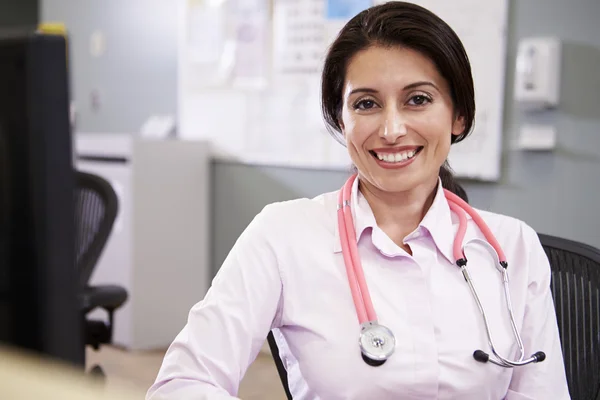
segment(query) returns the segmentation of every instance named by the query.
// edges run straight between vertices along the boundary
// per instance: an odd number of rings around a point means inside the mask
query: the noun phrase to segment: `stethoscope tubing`
[[[466,233],[467,223],[465,212],[471,210],[470,215],[483,233],[487,240],[497,253],[501,268],[499,268],[502,275],[503,289],[512,330],[518,346],[519,354],[518,362],[522,361],[525,355],[524,348],[521,337],[516,326],[508,283],[509,282],[507,270],[508,263],[501,247],[487,225],[479,215],[465,202],[457,196],[445,189],[445,193],[450,209],[459,217],[459,228],[455,238],[453,249],[455,259],[458,260],[462,259],[467,260],[462,244]],[[483,318],[489,344],[493,354],[504,364],[510,364],[511,362],[499,354],[495,349],[493,338],[484,308],[468,272],[466,261],[465,264],[460,267],[467,282]]]
[[[357,311],[360,325],[370,322],[378,321],[365,278],[358,251],[356,240],[350,240],[350,237],[355,236],[355,229],[351,211],[350,210],[350,201],[352,185],[357,176],[354,174],[349,183],[343,187],[339,194],[339,201],[338,216],[340,229],[340,238],[342,245],[342,250],[350,283],[352,294]],[[343,207],[347,207],[350,212],[346,213]]]
[[[546,355],[542,352],[537,352],[526,360],[524,346],[515,321],[510,294],[506,257],[500,245],[488,226],[478,213],[467,203],[458,196],[444,188],[444,193],[450,208],[459,219],[459,226],[453,244],[453,254],[475,300],[483,319],[489,346],[496,359],[491,358],[488,354],[480,350],[475,351],[474,358],[479,361],[484,362],[488,361],[499,366],[510,368],[544,360]],[[499,270],[502,275],[502,283],[511,326],[519,351],[519,356],[517,360],[509,360],[498,353],[494,345],[493,337],[484,308],[476,290],[467,268],[467,259],[464,253],[463,243],[467,227],[467,221],[466,214],[469,214],[483,234],[486,240],[493,248],[498,256]],[[378,324],[377,318],[365,278],[358,251],[355,228],[352,215],[351,204],[351,193],[354,182],[357,178],[357,174],[353,174],[339,192],[337,216],[340,241],[351,293],[361,328],[371,327]]]

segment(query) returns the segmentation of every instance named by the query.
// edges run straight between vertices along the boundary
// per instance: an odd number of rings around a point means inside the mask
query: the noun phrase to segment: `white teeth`
[[[413,150],[409,151],[394,153],[376,153],[377,156],[380,160],[392,163],[395,162],[401,162],[411,158],[415,156],[416,150]]]

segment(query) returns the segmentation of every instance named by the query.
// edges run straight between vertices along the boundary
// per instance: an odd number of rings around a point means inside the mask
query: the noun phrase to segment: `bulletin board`
[[[178,136],[184,140],[210,140],[216,157],[252,164],[323,169],[347,169],[351,164],[346,149],[327,133],[321,114],[319,95],[321,70],[326,49],[344,24],[360,11],[374,4],[372,0],[179,0],[178,79]],[[471,62],[475,84],[477,111],[473,134],[463,142],[452,146],[449,161],[457,176],[488,181],[499,180],[502,140],[502,124],[508,0],[418,0],[413,2],[429,9],[446,21],[457,33],[465,46]]]

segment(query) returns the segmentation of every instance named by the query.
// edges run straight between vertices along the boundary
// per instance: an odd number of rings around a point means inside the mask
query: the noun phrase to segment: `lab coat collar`
[[[359,184],[359,180],[358,178],[354,180],[351,192],[351,207],[357,243],[359,241],[364,231],[368,228],[373,228],[376,224],[374,215],[367,201],[358,189]],[[342,251],[339,235],[337,212],[336,210],[335,227],[334,254]],[[336,206],[337,204],[337,198],[339,191],[336,194]]]
[[[455,220],[445,196],[443,187],[440,179],[438,179],[438,185],[434,200],[430,208],[421,222],[418,229],[425,228],[431,236],[438,250],[449,262],[454,263],[453,248],[453,244],[456,231],[454,227]],[[467,214],[467,219],[471,218]],[[458,224],[458,218],[455,223]]]
[[[439,179],[436,194],[433,203],[416,230],[426,229],[431,236],[436,246],[440,252],[449,262],[454,263],[453,248],[453,243],[456,229],[454,228],[455,222],[458,224],[458,220],[454,221],[454,218],[444,194],[443,187]],[[376,223],[374,215],[367,201],[358,189],[359,179],[355,179],[351,194],[351,204],[357,204],[357,207],[351,207],[354,221],[357,243],[366,229],[375,227]],[[337,216],[336,214],[334,249],[334,253],[342,252],[337,223]]]

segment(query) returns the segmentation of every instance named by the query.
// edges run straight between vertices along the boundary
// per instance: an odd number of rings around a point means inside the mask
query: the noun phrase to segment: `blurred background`
[[[364,0],[131,0],[127,2],[112,0],[0,0],[0,28],[26,27],[66,37],[73,166],[91,175],[90,188],[109,184],[105,215],[115,211],[111,222],[98,222],[98,231],[107,230],[86,265],[85,286],[102,288],[111,301],[91,304],[84,310],[88,328],[85,352],[85,369],[104,376],[108,385],[124,385],[143,393],[152,384],[167,346],[184,325],[190,306],[201,300],[232,245],[254,216],[268,203],[336,191],[348,177],[350,164],[344,148],[328,135],[319,114],[319,72],[325,50],[341,26],[357,12],[375,3]],[[600,247],[600,188],[600,24],[599,0],[524,0],[462,1],[426,0],[413,2],[426,6],[446,20],[463,39],[473,65],[478,111],[475,130],[465,144],[452,150],[450,162],[475,207],[513,216],[530,224],[536,231]],[[239,397],[246,399],[286,398],[267,345],[242,381]],[[82,213],[89,199],[81,194],[74,207]],[[75,245],[85,249],[80,239]]]

